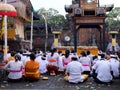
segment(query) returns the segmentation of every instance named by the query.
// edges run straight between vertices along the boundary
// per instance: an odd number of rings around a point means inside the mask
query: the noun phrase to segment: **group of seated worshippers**
[[[9,72],[8,77],[8,81],[18,81],[22,80],[23,76],[27,81],[27,79],[32,80],[39,80],[40,77],[39,64],[37,61],[35,61],[36,56],[34,56],[36,55],[31,53],[29,56],[30,58],[26,61],[25,66],[23,63],[21,59],[21,56],[18,54],[14,54],[14,59],[10,61],[8,61],[4,68],[5,69]]]
[[[15,60],[12,60],[8,61],[4,68],[8,70],[9,71],[8,78],[9,80],[13,81],[17,80],[17,81],[22,79],[23,77],[27,80],[39,80],[42,73],[43,75],[47,73],[49,75],[55,76],[59,74],[58,71],[59,73],[60,67],[64,72],[63,74],[65,75],[64,80],[69,82],[72,83],[77,83],[86,81],[89,76],[92,76],[95,82],[100,83],[111,83],[114,78],[119,78],[120,72],[120,63],[116,55],[107,55],[103,53],[99,54],[97,55],[99,56],[92,56],[89,51],[85,52],[81,52],[81,56],[78,56],[76,52],[72,53],[68,50],[65,51],[65,54],[61,55],[58,52],[56,48],[55,48],[50,52],[48,52],[44,54],[37,55],[37,56],[33,53],[30,54],[28,60],[24,61],[21,55],[19,54],[15,54],[14,59]],[[24,63],[24,65],[22,61],[26,62]]]

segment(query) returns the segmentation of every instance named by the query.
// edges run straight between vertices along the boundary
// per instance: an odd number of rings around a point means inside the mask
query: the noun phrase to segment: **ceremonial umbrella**
[[[15,8],[13,8],[15,7],[11,5],[6,3],[7,2],[3,3],[0,3],[0,15],[3,16],[4,16],[4,43],[5,49],[4,50],[4,54],[7,54],[7,16],[17,16],[17,13]]]
[[[1,15],[5,16],[3,15],[10,16],[17,16],[16,9],[14,8],[15,7],[9,4],[0,3],[0,15]]]

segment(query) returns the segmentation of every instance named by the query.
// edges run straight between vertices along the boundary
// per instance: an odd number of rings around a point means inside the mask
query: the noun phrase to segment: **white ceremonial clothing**
[[[81,74],[83,72],[83,68],[80,62],[76,61],[73,61],[68,64],[66,69],[66,73],[69,73],[69,79],[68,77],[69,82],[75,83],[82,82],[83,82],[83,80]]]
[[[80,59],[78,60],[82,65],[84,69],[84,71],[90,71],[91,63],[91,61],[89,57],[80,57]]]
[[[19,56],[20,54],[21,60],[22,61],[24,66],[25,66],[26,56],[25,56],[22,54],[18,53]]]
[[[114,58],[111,58],[109,61],[112,67],[113,75],[115,77],[119,77],[120,73],[119,74],[120,62]]]
[[[49,63],[48,64],[57,66],[58,67],[59,54],[55,52],[52,57],[51,54],[48,56],[48,61]],[[50,59],[57,61],[55,62],[49,62],[49,60],[52,60]]]
[[[93,56],[91,54],[86,56],[89,58],[90,58],[91,64],[93,64]]]
[[[24,67],[22,62],[21,61],[17,61],[17,62],[14,60],[13,60],[9,62],[5,65],[4,69],[6,69],[10,71],[8,75],[8,78],[13,79],[18,79],[22,78],[22,73],[21,69]],[[16,73],[16,71],[17,71],[17,72]]]
[[[109,61],[105,60],[101,60],[97,62],[96,61],[96,65],[95,63],[92,68],[96,70],[97,76],[98,79],[103,82],[110,82],[112,80],[111,69],[112,69]]]
[[[97,58],[93,60],[93,65],[97,63],[97,62],[101,60]]]
[[[29,61],[30,61],[30,57],[28,56],[24,56],[24,60],[20,60],[23,61],[24,66],[28,60]]]
[[[41,74],[43,74],[47,72],[47,68],[48,62],[47,60],[43,60],[42,61],[41,56],[38,56],[35,60],[39,62],[39,67],[40,65],[39,70]]]
[[[79,57],[77,53],[70,53],[70,55],[71,59],[73,57],[77,57],[77,59],[78,61]]]
[[[11,58],[11,53],[6,53],[8,54],[4,55],[4,60],[6,61],[10,56]]]
[[[58,64],[59,70],[64,70],[62,58],[63,58],[63,56],[59,56]]]
[[[41,57],[43,56],[38,56],[34,59],[37,61],[41,60]]]

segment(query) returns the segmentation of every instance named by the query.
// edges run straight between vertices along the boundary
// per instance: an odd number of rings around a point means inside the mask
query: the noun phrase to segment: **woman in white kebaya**
[[[82,55],[78,61],[82,64],[84,71],[83,69],[83,74],[85,74],[90,75],[91,67],[91,61],[89,57],[88,58],[86,54],[83,50],[81,53],[81,55]]]
[[[47,69],[49,74],[53,76],[57,75],[58,74],[59,66],[58,67],[59,63],[58,65],[59,61],[59,55],[56,48],[54,48],[50,54],[49,54],[47,58],[48,60],[48,64]]]
[[[20,61],[18,60],[20,60],[20,56],[19,55],[15,55],[15,60],[13,60],[7,63],[4,68],[5,69],[9,71],[8,78],[9,81],[18,81],[22,79],[22,74],[23,76],[22,71],[22,70],[24,67],[23,63]]]

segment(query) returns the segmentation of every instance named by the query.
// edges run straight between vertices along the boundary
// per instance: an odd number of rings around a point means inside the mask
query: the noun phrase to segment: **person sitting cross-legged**
[[[70,52],[71,51],[67,50],[66,49],[65,54],[62,58],[64,69],[65,71],[66,69],[66,68],[69,62],[70,64],[71,60],[71,57]]]
[[[112,69],[110,63],[110,62],[105,59],[105,54],[101,54],[101,58],[100,61],[97,61],[96,64],[94,64],[92,68],[93,70],[93,75],[92,75],[94,79],[95,82],[103,84],[103,83],[107,83],[105,84],[110,83],[111,83],[113,78],[112,75],[112,71],[111,73]]]
[[[26,62],[25,67],[25,75],[24,75],[26,80],[35,81],[35,80],[39,80],[40,76],[39,68],[39,64],[36,60],[35,62],[35,54],[30,54],[30,60]]]
[[[11,61],[10,61],[5,65],[4,69],[8,70],[9,74],[8,75],[8,81],[16,82],[17,81],[21,81],[22,79],[22,68],[24,67],[22,62],[20,62],[21,57],[20,56],[16,54],[15,57],[15,59]]]
[[[42,56],[38,56],[38,58],[36,58],[36,61],[38,61],[40,66],[39,69],[40,73],[44,75],[45,74],[47,73],[47,69],[48,61],[46,59],[46,55],[44,53]]]
[[[78,61],[82,64],[83,68],[84,69],[83,74],[86,74],[90,76],[91,66],[91,60],[86,54],[83,50],[81,53],[81,55],[82,55]]]
[[[83,74],[82,75],[83,69],[83,67],[81,63],[77,61],[77,57],[73,56],[72,59],[72,60],[67,66],[65,74],[67,76],[64,77],[65,81],[67,81],[71,83],[77,83],[82,82],[86,80],[87,80],[88,76],[89,75]]]
[[[120,77],[120,70],[119,72],[120,66],[120,62],[118,60],[117,55],[110,55],[111,58],[108,60],[110,62],[112,69],[112,75],[114,79],[116,79]]]

